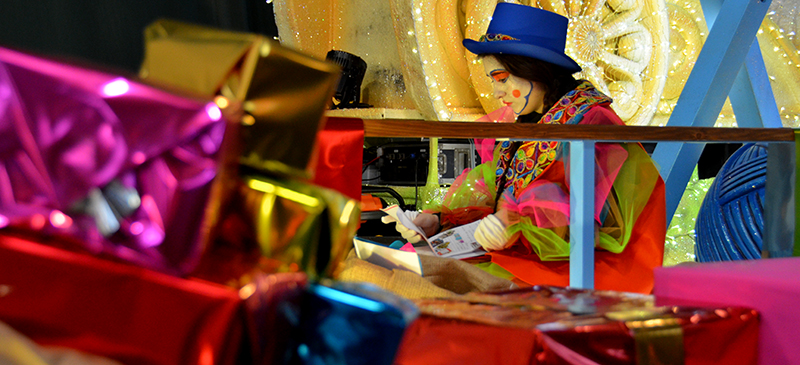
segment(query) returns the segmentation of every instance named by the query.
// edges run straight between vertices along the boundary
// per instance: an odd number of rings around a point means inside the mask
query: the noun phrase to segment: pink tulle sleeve
[[[511,123],[515,122],[515,115],[512,108],[509,105],[498,109],[476,120],[476,122],[497,123]],[[492,161],[493,152],[495,143],[495,138],[483,139],[476,138],[475,140],[477,152],[481,159],[481,163],[486,163]]]

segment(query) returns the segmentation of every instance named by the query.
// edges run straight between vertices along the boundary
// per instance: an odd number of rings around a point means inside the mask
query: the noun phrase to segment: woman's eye
[[[495,81],[503,83],[508,79],[509,75],[510,74],[506,71],[495,71],[490,74],[490,75]]]

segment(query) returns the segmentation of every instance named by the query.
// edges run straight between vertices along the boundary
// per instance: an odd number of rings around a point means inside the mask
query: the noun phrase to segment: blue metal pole
[[[750,128],[781,128],[782,124],[780,116],[766,69],[757,38],[752,44],[748,52],[744,63],[739,72],[729,95],[736,118],[739,127]]]
[[[674,110],[667,124],[669,126],[689,126],[708,127],[713,126],[750,48],[754,41],[756,33],[769,7],[771,0],[726,0],[722,5]],[[705,144],[699,143],[687,143],[663,142],[658,144],[652,156],[660,170],[666,186],[667,219],[671,220],[683,194]]]
[[[569,141],[569,147],[570,151],[569,158],[570,167],[569,171],[570,197],[570,287],[594,289],[594,257],[595,235],[594,213],[595,177],[595,141],[584,140],[582,141]]]

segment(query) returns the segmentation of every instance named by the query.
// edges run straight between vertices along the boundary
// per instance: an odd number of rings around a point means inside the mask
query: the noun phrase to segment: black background
[[[166,18],[224,29],[262,34],[275,37],[277,33],[272,6],[262,0],[0,0],[0,46],[41,55],[74,60],[137,73],[143,59],[144,45],[143,31],[148,24],[160,18]]]

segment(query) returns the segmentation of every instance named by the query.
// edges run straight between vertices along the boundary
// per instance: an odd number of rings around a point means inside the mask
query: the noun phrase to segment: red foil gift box
[[[125,364],[169,365],[180,364],[235,364],[241,361],[246,338],[244,304],[236,290],[203,281],[182,279],[131,265],[113,262],[13,237],[0,236],[0,320],[41,345],[66,347],[117,360]]]
[[[757,356],[759,315],[755,310],[738,307],[711,307],[703,308],[681,307],[656,307],[652,296],[626,293],[583,290],[544,286],[498,293],[473,294],[447,299],[416,301],[422,315],[406,332],[394,364],[457,364],[464,363],[499,364],[755,364]]]

